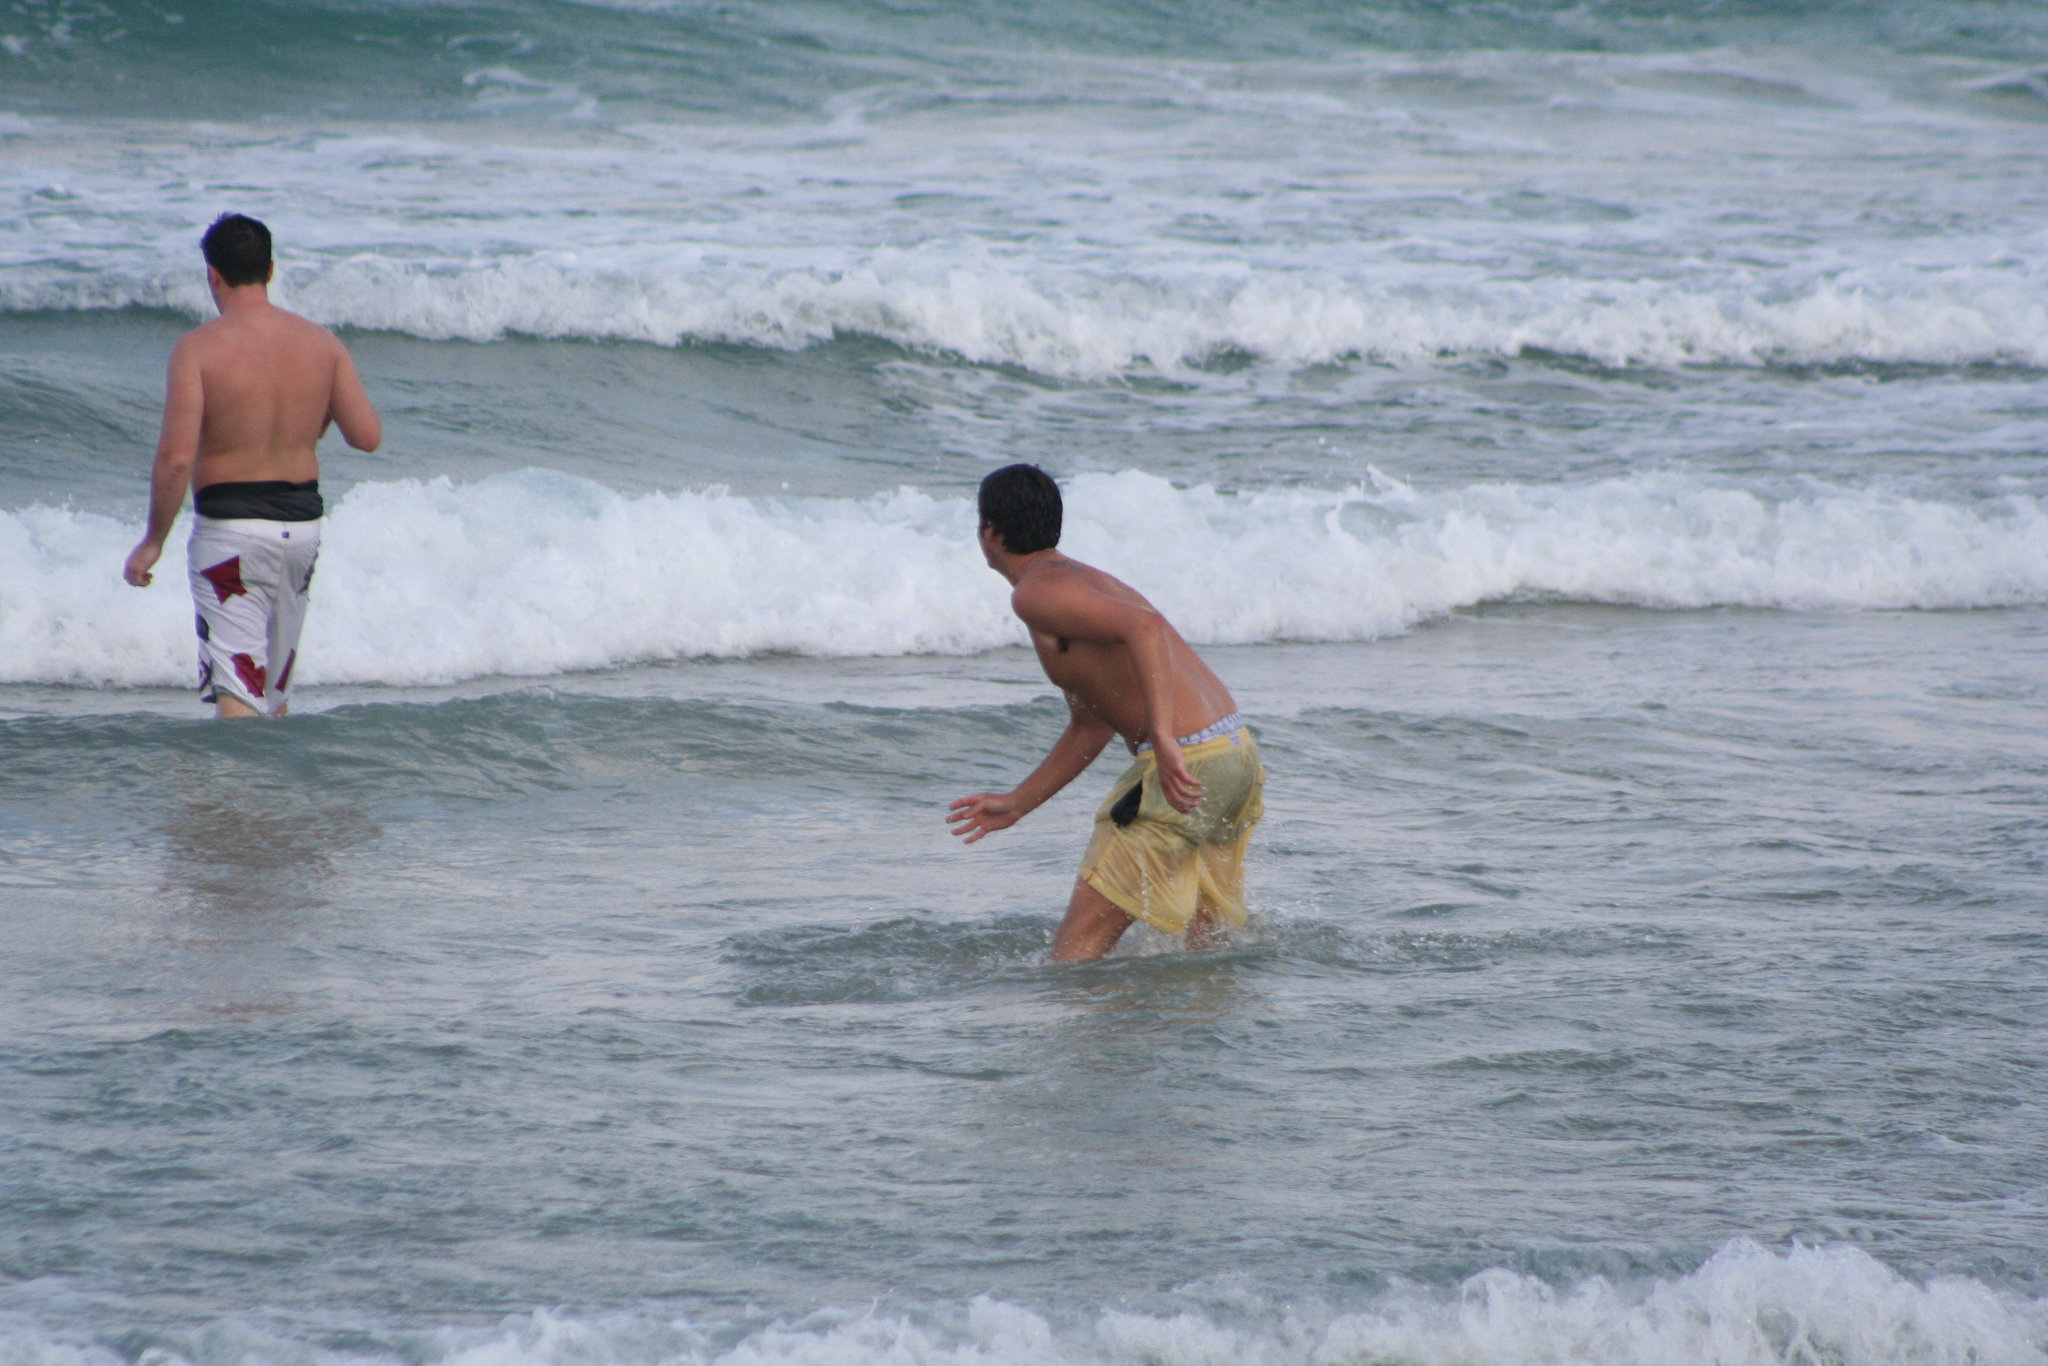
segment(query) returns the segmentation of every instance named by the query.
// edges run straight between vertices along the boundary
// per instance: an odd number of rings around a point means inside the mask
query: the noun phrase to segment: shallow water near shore
[[[17,1158],[12,1257],[55,1261],[6,1298],[66,1325],[136,1319],[177,1340],[260,1307],[293,1339],[343,1320],[481,1325],[539,1304],[713,1321],[875,1301],[948,1342],[947,1307],[986,1294],[1095,1340],[1077,1306],[1257,1323],[1316,1302],[1341,1319],[1499,1267],[1543,1285],[1679,1285],[1718,1250],[1751,1295],[1833,1257],[1831,1276],[1966,1275],[2006,1289],[2018,1324],[2039,1293],[2040,796],[2048,755],[2024,724],[2048,676],[2048,624],[2038,612],[1832,616],[1495,608],[1372,645],[1222,648],[1213,655],[1258,721],[1274,784],[1252,880],[1256,924],[1221,951],[1189,955],[1142,931],[1106,965],[1055,969],[1043,955],[1099,783],[1091,778],[985,848],[950,849],[939,817],[948,796],[1020,773],[1060,721],[1024,651],[945,660],[713,662],[418,695],[338,691],[315,714],[226,732],[186,718],[182,695],[98,716],[8,696],[9,878],[21,906],[6,926]],[[1732,1234],[1778,1250],[1722,1252]]]
[[[1213,1366],[1904,1366],[2048,1362],[2048,739],[2048,295],[2042,271],[2042,26],[2032,9],[1960,3],[1694,12],[1634,4],[921,10],[493,2],[0,6],[0,449],[0,1361],[9,1366]],[[1218,669],[1257,728],[1271,778],[1243,934],[1194,955],[1141,928],[1104,964],[1055,968],[1045,953],[1114,754],[1022,825],[965,849],[945,834],[946,802],[1027,773],[1063,718],[972,539],[974,484],[1010,459],[1043,463],[1066,489],[1068,548],[1150,594]],[[230,207],[278,230],[281,299],[342,331],[388,424],[380,452],[321,451],[330,513],[290,719],[238,727],[202,719],[182,585],[124,588],[169,345],[203,312],[191,243]]]

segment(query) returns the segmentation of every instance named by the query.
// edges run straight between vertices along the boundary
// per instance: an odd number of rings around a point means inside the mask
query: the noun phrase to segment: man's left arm
[[[1131,653],[1146,708],[1148,736],[1154,751],[1162,792],[1174,809],[1191,814],[1200,803],[1203,787],[1186,765],[1172,727],[1174,662],[1170,629],[1164,617],[1154,609],[1133,609],[1123,639]]]
[[[1173,730],[1174,657],[1170,625],[1156,609],[1111,596],[1072,580],[1013,595],[1013,607],[1030,628],[1042,634],[1125,646],[1131,653],[1146,716],[1147,738],[1153,746],[1163,795],[1175,809],[1192,813],[1200,803],[1203,787],[1186,766]]]
[[[133,586],[148,587],[153,578],[151,571],[161,555],[185,497],[198,452],[204,408],[204,393],[198,358],[188,336],[174,348],[167,372],[165,407],[153,466],[149,518],[143,539],[131,552],[124,566],[124,579]]]
[[[381,445],[382,433],[381,420],[366,392],[350,355],[338,339],[332,339],[337,355],[330,403],[329,420],[340,429],[344,439],[353,447],[364,452],[373,452]]]

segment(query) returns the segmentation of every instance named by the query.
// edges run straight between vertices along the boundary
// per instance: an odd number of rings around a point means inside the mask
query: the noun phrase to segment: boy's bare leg
[[[1051,955],[1053,961],[1098,960],[1113,948],[1133,920],[1130,916],[1085,881],[1077,879],[1065,916],[1055,933]]]
[[[1184,934],[1183,943],[1188,950],[1202,950],[1212,947],[1222,939],[1222,929],[1214,915],[1206,907],[1197,909]]]
[[[256,710],[222,690],[216,696],[216,719],[256,717],[260,715]]]

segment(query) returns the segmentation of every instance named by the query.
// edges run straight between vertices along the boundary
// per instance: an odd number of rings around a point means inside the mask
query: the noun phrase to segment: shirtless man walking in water
[[[189,485],[195,490],[195,523],[188,550],[190,583],[198,613],[201,700],[214,703],[218,717],[284,714],[324,513],[315,447],[331,423],[353,447],[372,452],[381,443],[381,425],[344,346],[326,329],[270,303],[267,290],[274,271],[269,230],[255,219],[232,214],[220,217],[202,238],[209,288],[221,315],[184,336],[171,354],[146,535],[127,558],[123,576],[132,586],[148,587]]]
[[[1044,761],[1010,793],[976,793],[953,802],[948,817],[953,832],[969,844],[1015,823],[1081,774],[1114,736],[1121,736],[1136,760],[1117,780],[1096,816],[1095,829],[1051,953],[1055,960],[1097,959],[1107,953],[1136,918],[1199,947],[1215,935],[1220,921],[1243,926],[1242,857],[1262,810],[1263,775],[1258,748],[1226,687],[1151,604],[1123,582],[1058,552],[1063,507],[1056,483],[1040,469],[1020,463],[993,472],[981,483],[979,541],[988,564],[1013,584],[1012,608],[1028,628],[1046,675],[1067,696],[1069,723]]]

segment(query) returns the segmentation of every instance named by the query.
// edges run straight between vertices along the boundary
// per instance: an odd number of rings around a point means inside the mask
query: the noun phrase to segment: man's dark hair
[[[272,270],[272,240],[268,228],[259,221],[241,214],[227,213],[216,219],[203,236],[201,245],[206,262],[219,272],[224,282],[231,287],[269,283]]]
[[[1062,527],[1062,499],[1054,479],[1036,466],[1021,463],[1007,466],[986,475],[980,486],[978,504],[980,522],[993,528],[1009,553],[1023,555],[1057,546]]]

